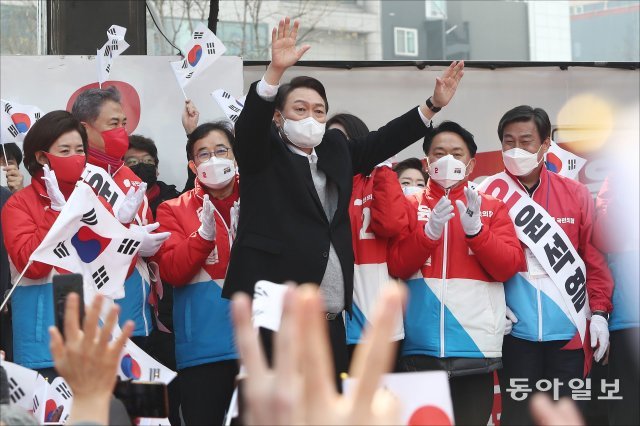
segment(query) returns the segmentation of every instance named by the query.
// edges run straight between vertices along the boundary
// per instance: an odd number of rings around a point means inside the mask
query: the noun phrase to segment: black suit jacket
[[[320,145],[316,147],[318,166],[338,188],[337,209],[331,221],[327,220],[312,179],[307,158],[291,152],[272,123],[276,103],[266,101],[257,95],[255,82],[247,95],[244,107],[235,125],[236,138],[233,148],[240,175],[240,194],[241,204],[237,236],[232,248],[229,266],[222,294],[228,298],[238,290],[253,294],[253,287],[258,280],[267,280],[278,283],[287,281],[320,283],[326,269],[331,241],[339,258],[345,283],[345,307],[350,310],[353,291],[353,274],[354,260],[348,210],[352,189],[353,176],[361,173],[368,174],[377,165],[424,136],[428,130],[415,108],[365,137],[349,142],[339,130],[330,130],[326,132]]]

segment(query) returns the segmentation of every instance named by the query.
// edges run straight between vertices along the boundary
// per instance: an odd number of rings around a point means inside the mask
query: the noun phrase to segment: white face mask
[[[5,169],[1,167],[0,172],[0,186],[7,187],[8,187],[7,178],[7,173]]]
[[[214,189],[221,189],[234,179],[236,173],[234,160],[212,157],[207,161],[197,166],[197,176],[200,182],[209,188]]]
[[[515,148],[502,152],[503,160],[506,169],[512,174],[516,176],[525,176],[532,172],[540,163],[542,159],[538,160],[538,153],[542,147],[535,153],[531,153],[525,150],[519,148]]]
[[[424,191],[425,187],[413,186],[403,186],[402,189],[402,193],[403,191],[404,195],[408,196],[420,193],[420,192]]]
[[[297,147],[302,148],[313,148],[317,146],[321,143],[325,130],[325,123],[320,123],[311,116],[301,120],[297,120],[285,119],[283,115],[283,131],[288,140]]]
[[[436,161],[428,164],[428,172],[431,178],[437,183],[444,188],[447,189],[455,185],[466,177],[466,165],[461,161],[456,159],[450,154],[442,157]]]

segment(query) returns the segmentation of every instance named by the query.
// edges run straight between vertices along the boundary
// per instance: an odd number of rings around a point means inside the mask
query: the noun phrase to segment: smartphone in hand
[[[68,294],[73,293],[77,293],[79,296],[80,309],[79,310],[80,315],[79,322],[82,328],[84,313],[83,286],[83,278],[81,274],[63,274],[53,276],[53,294],[54,308],[55,324],[64,338],[64,327],[65,305]]]

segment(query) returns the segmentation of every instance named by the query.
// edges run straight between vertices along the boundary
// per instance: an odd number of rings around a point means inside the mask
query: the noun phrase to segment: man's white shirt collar
[[[311,153],[312,154],[308,154],[303,151],[294,145],[289,143],[285,142],[290,151],[298,155],[305,157],[307,157],[310,164],[316,164],[318,160],[318,157],[314,147]]]

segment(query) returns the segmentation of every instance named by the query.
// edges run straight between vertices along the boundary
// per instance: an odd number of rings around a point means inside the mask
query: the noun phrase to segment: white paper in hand
[[[402,404],[402,425],[454,425],[453,408],[449,388],[447,373],[443,371],[428,371],[426,372],[404,373],[393,373],[384,375],[381,382],[381,386],[394,394]],[[343,383],[344,395],[350,394],[357,379],[345,379]]]
[[[284,296],[287,289],[287,285],[277,284],[272,282],[261,280],[256,283],[254,292],[252,308],[253,324],[255,328],[262,327],[274,331],[278,331],[280,326],[283,308]]]

